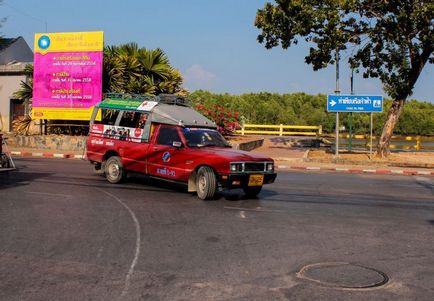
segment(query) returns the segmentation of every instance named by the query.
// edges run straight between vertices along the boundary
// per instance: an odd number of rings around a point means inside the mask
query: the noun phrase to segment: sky
[[[0,34],[6,37],[22,36],[33,50],[34,33],[51,32],[104,31],[105,45],[117,45],[131,42],[135,42],[141,47],[152,49],[159,47],[168,55],[171,65],[183,74],[185,87],[190,91],[201,89],[217,93],[238,94],[256,92],[292,93],[297,92],[333,94],[336,83],[334,65],[319,71],[313,71],[311,66],[303,62],[310,46],[302,43],[286,50],[279,48],[268,50],[255,40],[260,32],[254,25],[255,13],[269,1],[263,0],[128,0],[118,1],[96,0],[76,0],[72,1],[54,0],[3,0],[0,9],[0,18],[7,17],[6,21],[0,29]],[[427,65],[420,76],[411,98],[434,103],[434,65]],[[375,95],[386,95],[379,79],[363,79],[362,74],[354,74],[354,94]],[[348,64],[341,60],[340,67],[340,88],[342,94],[350,94],[350,70]]]

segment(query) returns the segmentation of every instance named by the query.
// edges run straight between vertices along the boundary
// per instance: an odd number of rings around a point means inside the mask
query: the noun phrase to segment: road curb
[[[42,152],[36,152],[16,151],[11,151],[11,155],[16,156],[25,157],[29,157],[50,158],[71,159],[84,159],[84,156],[71,153],[62,153]]]
[[[277,169],[301,170],[306,171],[330,171],[334,172],[355,173],[385,174],[411,175],[415,175],[434,176],[434,171],[426,171],[403,169],[386,169],[382,168],[374,169],[350,168],[334,167],[306,166],[292,165],[277,165]],[[63,153],[41,152],[13,151],[10,151],[11,155],[15,156],[26,157],[49,158],[72,159],[77,160],[81,160],[85,159],[85,156],[71,153]]]
[[[412,175],[417,175],[434,176],[434,171],[425,171],[413,170],[391,169],[363,169],[353,168],[331,167],[307,166],[301,166],[281,165],[277,165],[277,169],[290,169],[294,170],[317,171],[331,171],[351,173],[359,173],[382,174],[389,174]]]

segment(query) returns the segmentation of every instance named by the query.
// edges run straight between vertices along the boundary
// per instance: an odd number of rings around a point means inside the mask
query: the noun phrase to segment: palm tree
[[[27,64],[24,69],[24,76],[25,74],[27,80],[25,81],[21,81],[20,85],[20,89],[13,94],[13,97],[17,99],[21,100],[24,102],[25,106],[29,105],[31,101],[33,93],[33,65],[29,64]]]
[[[33,94],[33,65],[27,64],[24,69],[24,74],[26,77],[26,81],[21,81],[20,85],[20,89],[13,94],[13,97],[16,99],[22,100],[26,109],[29,107]],[[24,117],[20,117],[12,122],[15,131],[21,134],[28,134],[30,127],[32,119],[29,115],[25,115]]]
[[[103,84],[103,92],[120,92],[129,93],[148,94],[153,95],[163,93],[176,93],[181,91],[186,92],[181,87],[183,79],[179,71],[171,67],[167,55],[159,48],[153,50],[149,50],[145,48],[139,48],[135,42],[118,46],[109,46],[104,49]]]

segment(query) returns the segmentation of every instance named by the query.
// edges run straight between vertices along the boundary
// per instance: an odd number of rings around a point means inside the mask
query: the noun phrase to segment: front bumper
[[[268,184],[274,183],[278,173],[256,173],[252,174],[248,173],[234,173],[232,174],[222,174],[218,176],[218,181],[219,187],[226,189],[235,189],[239,188],[248,187],[250,175],[263,175],[264,177],[263,181],[263,185]]]

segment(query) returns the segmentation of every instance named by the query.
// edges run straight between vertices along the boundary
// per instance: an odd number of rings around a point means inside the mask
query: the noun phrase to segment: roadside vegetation
[[[327,96],[323,94],[311,95],[303,93],[284,94],[270,93],[250,93],[238,95],[224,94],[215,94],[207,91],[199,90],[190,94],[189,98],[203,113],[212,119],[218,119],[225,120],[228,127],[233,127],[235,122],[241,123],[260,124],[310,125],[322,125],[325,133],[333,133],[335,124],[335,114],[326,112],[326,104]],[[407,103],[395,128],[394,133],[398,135],[434,135],[434,103],[411,100]],[[357,134],[369,134],[370,118],[370,113],[353,113],[353,132]],[[387,117],[387,109],[380,113],[374,113],[374,134],[381,135],[382,127]],[[340,113],[341,124],[348,130],[349,126],[349,113]],[[392,100],[386,98],[384,108],[390,107]]]

